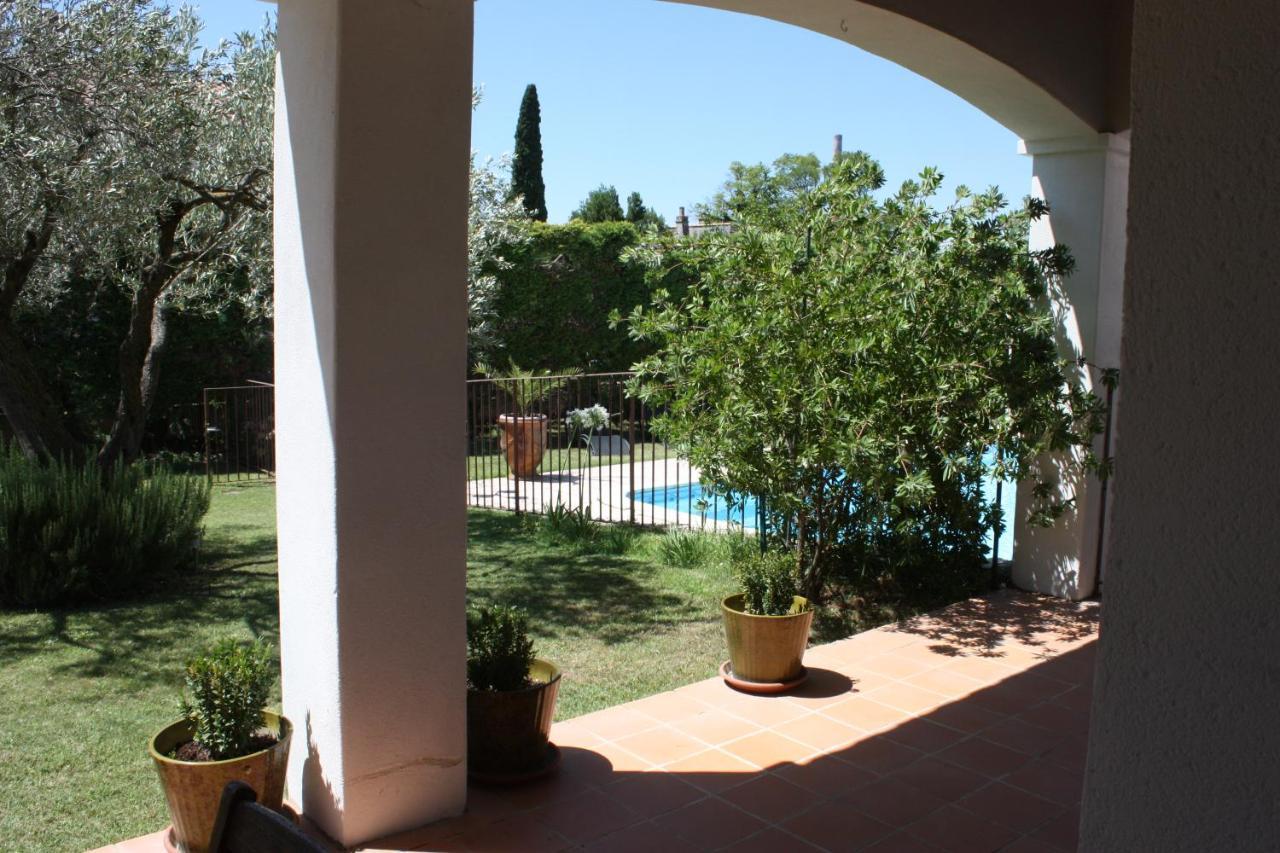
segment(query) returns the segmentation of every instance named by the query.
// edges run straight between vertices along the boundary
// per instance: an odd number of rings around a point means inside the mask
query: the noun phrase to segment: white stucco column
[[[1083,355],[1093,367],[1079,371],[1079,381],[1105,399],[1105,391],[1100,382],[1100,368],[1119,368],[1128,188],[1129,143],[1127,133],[1022,142],[1020,151],[1033,157],[1033,194],[1048,201],[1052,213],[1032,227],[1032,249],[1045,249],[1059,243],[1068,246],[1075,260],[1075,271],[1065,279],[1053,305],[1058,316],[1060,352],[1073,359]],[[1041,461],[1041,475],[1058,484],[1060,498],[1075,498],[1074,506],[1051,528],[1038,528],[1025,523],[1031,499],[1031,484],[1020,484],[1014,526],[1013,580],[1019,587],[1073,599],[1086,598],[1096,590],[1100,566],[1099,535],[1107,511],[1103,484],[1093,477],[1069,477],[1057,459],[1047,458]],[[1115,455],[1118,437],[1113,429],[1110,454]],[[1102,439],[1100,435],[1094,451],[1102,456]]]
[[[289,794],[322,829],[347,845],[462,812],[465,795],[465,509],[463,499],[466,239],[473,0],[280,0],[276,135],[276,359],[280,592],[284,711],[296,727],[288,780]]]

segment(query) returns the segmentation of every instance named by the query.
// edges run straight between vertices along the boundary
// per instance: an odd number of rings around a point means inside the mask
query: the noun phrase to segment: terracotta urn
[[[509,471],[518,478],[526,479],[535,476],[543,458],[547,445],[547,415],[536,415],[524,416],[507,414],[499,416],[498,423],[502,431],[501,438],[501,446],[504,450]]]

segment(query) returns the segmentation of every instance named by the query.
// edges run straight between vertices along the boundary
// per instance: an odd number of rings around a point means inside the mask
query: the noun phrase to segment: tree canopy
[[[590,192],[586,198],[572,214],[570,219],[579,220],[586,223],[619,222],[626,220],[616,187],[603,184],[596,189]]]
[[[647,253],[655,275],[685,266],[695,281],[684,299],[664,295],[629,318],[630,333],[658,349],[639,365],[636,391],[664,412],[657,426],[666,441],[685,448],[711,490],[732,500],[754,494],[765,506],[771,539],[793,552],[811,596],[820,595],[825,574],[834,567],[875,577],[883,571],[904,584],[927,573],[972,573],[981,563],[994,508],[983,501],[982,484],[989,468],[1010,481],[1035,476],[1032,461],[1045,452],[1080,448],[1088,465],[1099,464],[1086,451],[1102,417],[1097,399],[1068,382],[1072,372],[1059,356],[1047,296],[1072,263],[1064,247],[1039,253],[1028,250],[1028,225],[1048,211],[1039,201],[1011,210],[997,190],[974,194],[961,187],[951,205],[935,206],[941,175],[931,168],[881,202],[876,199],[884,178],[878,164],[862,153],[844,158],[823,181],[807,189],[812,170],[797,187],[735,207],[737,230]],[[1042,484],[1036,520],[1047,524],[1061,511]]]

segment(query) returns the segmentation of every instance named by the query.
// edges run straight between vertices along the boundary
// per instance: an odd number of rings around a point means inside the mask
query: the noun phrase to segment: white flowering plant
[[[606,427],[609,421],[609,413],[601,404],[595,404],[591,406],[569,411],[565,418],[567,425],[576,431],[583,434],[589,444],[590,437],[595,431]]]

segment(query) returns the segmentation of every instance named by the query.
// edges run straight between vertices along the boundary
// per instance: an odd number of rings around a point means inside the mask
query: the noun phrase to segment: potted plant
[[[477,372],[499,382],[499,386],[509,399],[512,411],[500,415],[497,420],[501,433],[501,442],[510,475],[524,479],[535,476],[544,456],[547,445],[547,416],[531,410],[552,394],[565,386],[572,371],[563,376],[551,376],[549,371],[526,371],[511,361],[507,370],[497,371],[485,364],[476,365]]]
[[[185,672],[185,690],[181,705],[182,719],[162,729],[150,741],[149,750],[161,781],[172,822],[169,845],[185,853],[204,853],[208,850],[222,792],[227,783],[240,780],[254,789],[261,805],[281,811],[292,725],[284,717],[264,710],[274,676],[269,645],[259,641],[247,645],[225,639],[188,661]]]
[[[798,594],[799,584],[793,557],[786,554],[768,552],[738,560],[735,565],[735,572],[741,591],[722,600],[722,611],[730,658],[721,668],[722,677],[733,687],[751,693],[775,693],[790,689],[803,682],[807,675],[802,662],[813,617],[813,610],[808,600]]]
[[[536,658],[523,611],[503,606],[484,607],[468,617],[467,632],[468,657],[467,664],[468,773],[475,781],[511,783],[537,778],[555,769],[559,761],[559,751],[549,740],[561,674],[553,664]]]

